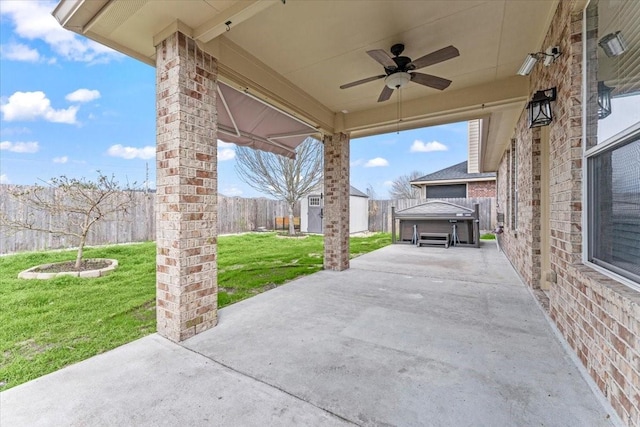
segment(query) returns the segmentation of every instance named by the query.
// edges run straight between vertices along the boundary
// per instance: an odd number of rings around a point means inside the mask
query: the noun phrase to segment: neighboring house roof
[[[369,196],[365,193],[350,185],[350,196],[352,196],[368,198]],[[311,190],[309,194],[313,194],[322,192],[323,190],[323,184],[322,182],[319,184]]]
[[[460,163],[438,171],[423,176],[409,182],[413,185],[422,184],[426,184],[438,181],[458,182],[479,181],[487,181],[496,179],[496,173],[468,173],[468,162],[466,161]]]
[[[396,217],[405,219],[416,218],[444,218],[442,219],[461,217],[466,217],[473,216],[474,210],[444,201],[434,200],[402,210],[397,211],[395,214]]]

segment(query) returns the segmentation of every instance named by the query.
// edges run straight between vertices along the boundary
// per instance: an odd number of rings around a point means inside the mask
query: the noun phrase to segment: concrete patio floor
[[[33,381],[0,393],[0,426],[63,426],[133,425],[310,426],[330,425],[421,426],[612,426],[607,410],[601,405],[557,339],[541,310],[494,243],[484,243],[482,249],[390,246],[352,260],[351,269],[343,272],[319,272],[221,310],[218,326],[178,345],[154,334]]]

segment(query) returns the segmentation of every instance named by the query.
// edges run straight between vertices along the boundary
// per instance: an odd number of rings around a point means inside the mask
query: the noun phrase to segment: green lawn
[[[50,280],[17,280],[17,274],[24,269],[40,264],[73,259],[76,251],[25,253],[0,258],[0,390],[4,390],[149,334],[155,331],[155,243],[144,243],[86,249],[85,258],[116,258],[120,264],[115,272],[105,277],[94,279],[63,277]],[[274,232],[218,237],[219,307],[223,307],[279,285],[300,276],[312,273],[322,269],[323,242],[321,235],[295,239],[277,237]],[[390,244],[390,234],[375,234],[367,237],[351,237],[351,257],[371,251]]]

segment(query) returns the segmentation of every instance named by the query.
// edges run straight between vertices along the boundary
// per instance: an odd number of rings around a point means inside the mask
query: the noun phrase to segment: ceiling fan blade
[[[411,62],[409,66],[413,65],[413,69],[419,69],[427,66],[436,64],[456,57],[460,55],[458,49],[453,46],[448,46],[423,56]]]
[[[379,97],[377,102],[381,102],[386,101],[390,98],[394,90],[385,85]]]
[[[380,49],[376,49],[374,50],[370,50],[366,52],[375,60],[386,68],[398,68],[395,62],[384,50]]]
[[[420,84],[437,89],[442,90],[446,89],[453,81],[432,75],[414,72],[415,73],[411,73],[411,81]]]
[[[386,77],[386,75],[377,75],[379,76],[375,76],[363,79],[346,84],[340,86],[340,89],[344,89],[348,88],[362,84],[376,80]]]

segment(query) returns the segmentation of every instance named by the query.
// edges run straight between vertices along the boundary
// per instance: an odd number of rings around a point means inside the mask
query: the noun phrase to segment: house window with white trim
[[[586,255],[587,261],[621,278],[635,288],[640,289],[640,30],[635,17],[640,16],[640,2],[621,2],[613,0],[590,1],[586,10],[587,34],[585,44],[587,61],[585,69],[586,76],[585,125],[586,194],[588,239]]]

